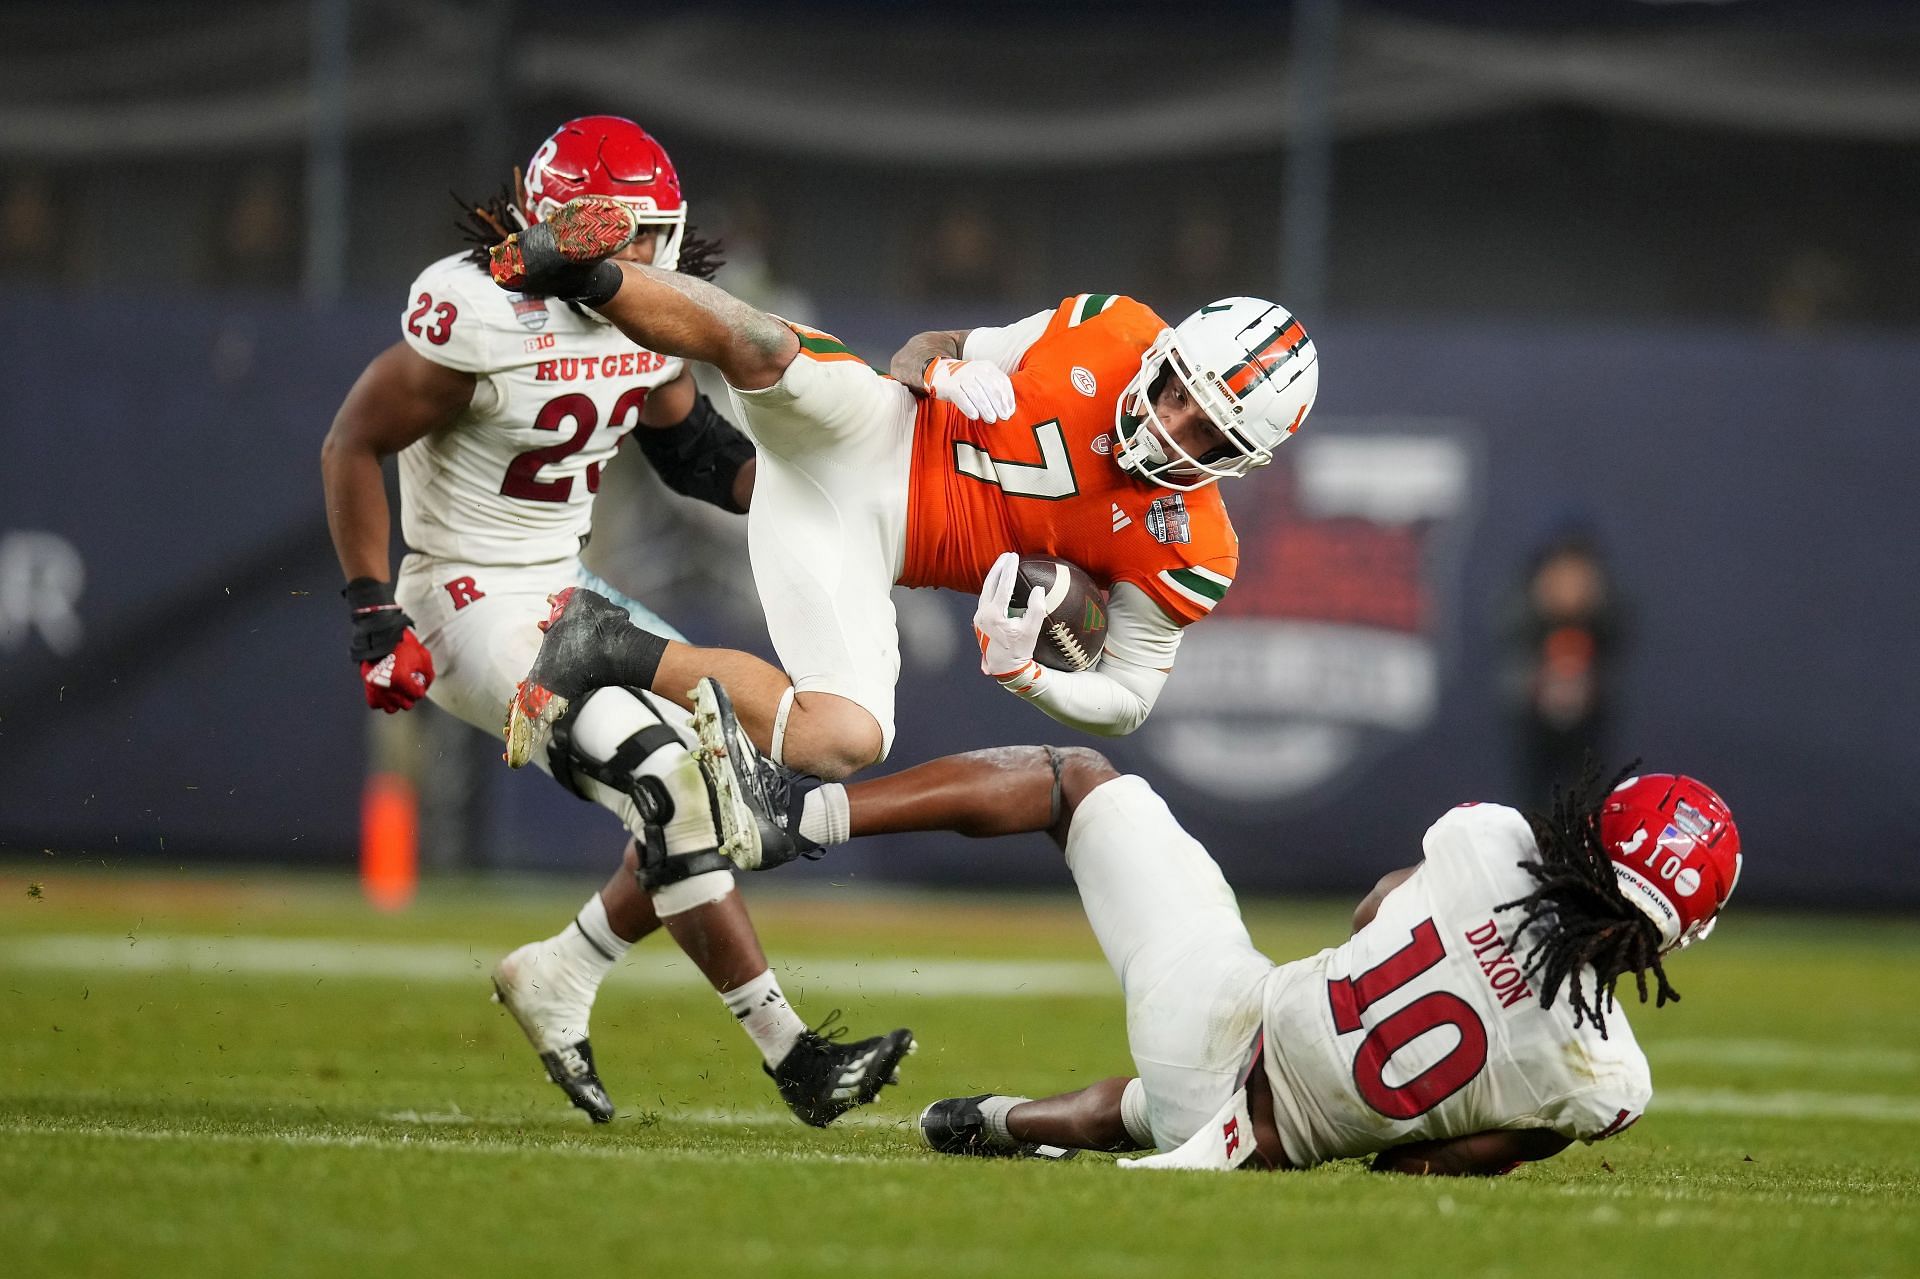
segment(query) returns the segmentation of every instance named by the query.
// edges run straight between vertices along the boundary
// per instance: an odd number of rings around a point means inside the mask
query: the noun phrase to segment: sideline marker
[[[365,899],[378,910],[392,912],[407,909],[414,897],[418,882],[418,801],[411,781],[396,772],[370,772],[367,777],[362,796],[361,825],[360,881]]]

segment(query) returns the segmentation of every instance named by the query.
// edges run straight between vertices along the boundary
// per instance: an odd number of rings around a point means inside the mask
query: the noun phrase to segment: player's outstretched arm
[[[1459,1176],[1499,1176],[1511,1171],[1520,1164],[1549,1158],[1568,1147],[1571,1140],[1549,1129],[1494,1130],[1460,1137],[1408,1144],[1379,1153],[1372,1165],[1372,1171],[1416,1175]]]
[[[742,390],[762,390],[775,384],[800,350],[798,336],[786,323],[743,302],[707,281],[641,264],[617,262],[622,278],[615,294],[594,307],[635,343],[655,352],[712,364],[731,385]]]
[[[775,384],[800,349],[797,335],[784,322],[744,303],[713,284],[676,272],[610,259],[631,241],[636,229],[633,212],[617,200],[587,195],[572,201],[535,225],[508,237],[489,251],[491,277],[501,288],[573,299],[599,311],[636,344],[658,353],[713,364],[736,389],[759,390]]]

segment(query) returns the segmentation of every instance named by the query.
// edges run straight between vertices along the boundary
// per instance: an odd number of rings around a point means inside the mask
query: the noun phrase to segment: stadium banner
[[[1775,902],[1915,903],[1911,735],[1899,712],[1920,703],[1911,657],[1920,597],[1908,584],[1920,517],[1906,496],[1920,465],[1910,406],[1920,400],[1920,353],[1893,339],[1780,337],[1712,331],[1326,325],[1314,332],[1326,366],[1316,415],[1268,469],[1225,490],[1242,543],[1239,573],[1212,616],[1190,631],[1159,707],[1138,734],[1109,742],[1077,737],[977,675],[965,598],[900,590],[903,667],[894,769],[953,751],[1022,742],[1089,744],[1149,777],[1243,891],[1354,891],[1417,857],[1424,828],[1460,800],[1520,802],[1518,745],[1500,680],[1509,658],[1498,620],[1536,548],[1570,523],[1591,529],[1628,609],[1609,743],[1613,758],[1699,773],[1733,805],[1749,854],[1742,895]],[[116,338],[86,302],[15,293],[1,320],[13,356],[0,482],[0,851],[83,850],[102,859],[351,864],[367,733],[322,506],[317,451],[333,412],[365,362],[394,338],[389,307],[312,308],[247,299],[116,300]],[[485,766],[469,814],[470,863],[605,872],[623,838],[610,819],[537,775]],[[782,877],[986,884],[1065,884],[1058,854],[1044,841],[909,837],[850,847]],[[610,573],[701,642],[767,648],[694,584],[651,591]],[[834,316],[835,330],[874,360],[942,316]],[[1173,495],[1139,536],[1179,537],[1182,511]],[[643,558],[673,557],[698,522],[663,537]]]

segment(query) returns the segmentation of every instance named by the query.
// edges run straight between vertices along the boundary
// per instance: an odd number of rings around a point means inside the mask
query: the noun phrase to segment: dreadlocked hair
[[[485,201],[476,203],[450,192],[464,216],[456,225],[461,237],[470,247],[466,255],[467,261],[483,269],[488,268],[490,248],[529,225],[524,213],[525,192],[521,172],[516,166],[512,180]],[[687,224],[683,235],[676,269],[679,273],[703,280],[711,280],[724,263],[721,241],[699,237],[693,224]]]
[[[464,217],[456,225],[461,237],[470,246],[465,260],[484,270],[489,266],[489,249],[525,227],[526,223],[516,199],[519,173],[516,168],[514,182],[507,183],[485,201],[476,203],[453,193],[449,193],[462,210]]]
[[[1605,797],[1640,765],[1637,759],[1599,787],[1599,767],[1589,758],[1579,784],[1566,792],[1556,786],[1550,811],[1526,814],[1539,850],[1539,859],[1520,862],[1539,885],[1532,894],[1496,907],[1498,911],[1517,909],[1525,912],[1506,943],[1513,950],[1536,922],[1542,926],[1525,962],[1524,974],[1540,976],[1543,1006],[1550,1007],[1562,985],[1566,985],[1577,1028],[1585,1021],[1607,1037],[1602,1013],[1614,1005],[1614,986],[1623,975],[1634,974],[1641,1002],[1647,1001],[1649,969],[1656,980],[1657,1007],[1681,998],[1668,981],[1660,961],[1660,936],[1655,923],[1622,896],[1612,862],[1599,840],[1599,811]],[[1590,966],[1596,975],[1591,1001],[1579,982],[1582,968]]]

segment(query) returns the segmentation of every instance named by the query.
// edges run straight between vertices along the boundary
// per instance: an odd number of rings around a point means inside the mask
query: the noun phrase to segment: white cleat
[[[550,1079],[596,1123],[610,1122],[615,1110],[598,1076],[588,1035],[593,990],[566,972],[561,959],[543,940],[520,947],[497,963],[493,976],[494,1000],[502,1004],[513,1016],[540,1057]]]

